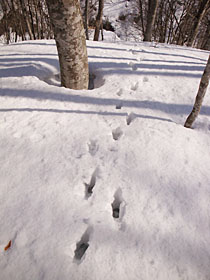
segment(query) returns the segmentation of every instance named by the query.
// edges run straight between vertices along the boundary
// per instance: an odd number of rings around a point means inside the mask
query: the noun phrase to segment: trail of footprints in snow
[[[88,226],[86,230],[79,240],[76,244],[76,248],[74,252],[74,261],[79,264],[84,260],[85,254],[87,250],[90,245],[90,239],[93,232],[93,228],[92,226]],[[125,211],[125,206],[121,206],[124,201],[121,188],[118,188],[114,195],[114,200],[111,205],[112,207],[112,215],[114,219],[122,219],[123,216]]]
[[[74,261],[78,264],[79,264],[84,260],[85,254],[90,244],[90,238],[93,232],[93,228],[92,226],[88,226],[88,227],[80,239],[81,240],[76,243],[76,248],[74,252]],[[112,215],[114,219],[122,219],[123,216],[125,211],[125,206],[121,205],[124,201],[121,188],[118,188],[114,195],[114,199],[111,205],[112,209]],[[91,177],[90,182],[89,184],[85,183],[85,198],[87,199],[92,195],[94,186],[95,186],[96,182],[96,178],[98,175],[99,170],[97,166]]]
[[[112,135],[114,140],[117,140],[122,136],[123,132],[120,128],[120,126],[112,131]],[[136,118],[136,115],[133,113],[131,113],[127,116],[126,121],[127,125],[130,125],[132,121]],[[133,62],[129,62],[129,66],[131,67],[133,71],[136,71],[138,69],[138,65]],[[116,105],[116,109],[121,109],[123,106],[123,102],[122,100]],[[137,81],[137,83],[131,87],[131,91],[132,90],[136,91],[137,90],[139,85]],[[135,56],[138,55],[138,51],[130,49],[131,53]],[[116,94],[119,96],[121,96],[123,93],[123,89],[121,88]],[[140,61],[145,59],[142,58],[142,57],[138,57],[138,59],[136,59]],[[148,81],[148,78],[146,77],[144,77],[144,81]]]
[[[112,136],[115,141],[119,140],[123,134],[123,132],[121,128],[120,127],[116,127],[118,128],[112,130]],[[129,125],[130,125],[137,116],[135,113],[131,113],[127,116],[126,120],[126,124]]]
[[[76,245],[76,248],[74,254],[74,260],[79,263],[83,260],[83,255],[84,257],[85,253],[89,246],[90,236],[93,232],[93,228],[89,225],[88,227],[82,236],[80,240]],[[121,188],[118,188],[114,195],[114,199],[111,205],[112,209],[112,215],[114,219],[122,219],[123,216],[125,212],[125,205],[123,205],[124,200],[122,195],[122,191]],[[85,199],[88,199],[93,193],[93,188],[95,187],[96,181],[99,171],[98,166],[94,171],[92,175],[89,183],[84,183],[85,187]],[[98,146],[96,141],[90,141],[89,145],[88,143],[89,149],[89,153],[93,156],[95,155],[98,150]],[[117,128],[112,130],[112,136],[115,141],[119,140],[123,134],[122,128],[118,127]],[[127,116],[126,121],[126,125],[130,125],[132,121],[136,118],[136,114],[132,113],[131,113]],[[116,109],[121,109],[123,105],[123,104],[122,100],[116,105]],[[137,66],[133,63],[130,63],[130,65],[134,71],[137,70]],[[122,95],[122,89],[120,89],[121,90],[117,93],[118,97]]]
[[[76,244],[76,248],[74,252],[74,259],[77,263],[81,263],[84,258],[85,253],[89,246],[90,237],[93,231],[93,227],[92,226],[88,226],[88,227],[82,236],[79,242],[77,243]],[[112,203],[111,202],[112,211],[112,215],[114,219],[122,219],[123,216],[125,212],[125,205],[123,205],[124,200],[122,195],[122,191],[121,188],[118,188],[114,195],[114,199]],[[85,187],[85,199],[89,199],[93,193],[93,190],[95,186],[97,177],[99,172],[99,168],[97,167],[94,171],[92,175],[89,183],[84,183]],[[95,155],[98,149],[98,145],[97,145],[96,141],[92,141],[88,144],[89,148],[89,153],[93,156]],[[123,133],[122,129],[119,127],[115,128],[117,129],[112,130],[112,136],[115,141],[119,140]],[[127,116],[126,121],[127,125],[130,125],[132,121],[137,117],[134,113],[131,113]],[[116,109],[121,109],[123,104],[121,101],[117,106],[116,104]]]

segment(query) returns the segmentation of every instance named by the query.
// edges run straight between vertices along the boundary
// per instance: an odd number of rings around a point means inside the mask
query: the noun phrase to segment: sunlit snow
[[[151,43],[101,42],[88,41],[89,68],[94,85],[94,90],[76,91],[60,87],[58,58],[54,40],[20,42],[9,45],[0,45],[0,226],[0,279],[37,280],[175,280],[183,279],[198,280],[210,280],[210,94],[208,87],[202,110],[192,129],[186,129],[183,125],[192,108],[199,84],[208,56],[208,52],[190,48]],[[5,250],[10,240],[12,246]]]

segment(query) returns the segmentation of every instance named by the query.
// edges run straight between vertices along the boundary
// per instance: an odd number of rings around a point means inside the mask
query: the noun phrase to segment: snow
[[[93,279],[132,280],[175,280],[182,279],[209,280],[210,274],[210,174],[209,170],[210,164],[210,88],[208,88],[202,110],[192,129],[185,129],[183,125],[192,108],[202,73],[208,57],[208,52],[195,49],[162,44],[118,42],[87,42],[89,59],[90,71],[95,78],[93,90],[74,91],[59,86],[59,67],[57,53],[54,41],[41,40],[21,42],[9,45],[0,45],[0,179],[0,280],[16,279],[73,280]],[[4,249],[11,239],[11,246],[8,250]]]

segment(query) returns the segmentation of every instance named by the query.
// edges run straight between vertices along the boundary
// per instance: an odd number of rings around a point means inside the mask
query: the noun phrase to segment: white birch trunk
[[[88,87],[89,76],[88,67],[88,63],[85,34],[80,8],[80,4],[79,0],[46,0],[53,29],[58,52],[60,66],[61,78],[61,85],[68,88],[75,89],[87,89]]]

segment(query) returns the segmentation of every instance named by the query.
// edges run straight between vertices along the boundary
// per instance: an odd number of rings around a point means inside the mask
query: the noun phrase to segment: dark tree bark
[[[209,83],[210,75],[210,54],[203,74],[201,79],[198,91],[193,109],[189,116],[188,117],[184,125],[185,127],[190,128],[197,117],[200,111],[205,94]]]
[[[209,19],[205,34],[204,39],[202,46],[202,49],[206,50],[210,50],[210,21]]]
[[[60,66],[61,76],[61,85],[68,88],[75,89],[87,89],[89,79],[88,64],[86,44],[85,33],[80,10],[80,4],[79,0],[46,0],[53,29],[58,52]]]
[[[143,0],[139,0],[139,6],[140,16],[142,28],[142,33],[144,37],[145,35],[144,20],[143,8],[142,1]]]
[[[89,0],[85,0],[85,4],[84,19],[85,17],[84,22],[84,24],[86,36],[86,39],[89,40],[88,28],[89,22]]]
[[[34,19],[31,7],[31,4],[29,0],[28,1],[28,11],[30,16],[31,26],[31,30],[33,35],[33,39],[36,40],[35,28],[33,27],[35,26],[34,23]]]
[[[96,19],[95,31],[94,36],[94,41],[98,41],[99,40],[99,36],[100,30],[102,23],[103,10],[104,6],[104,0],[99,0],[99,4],[98,13]]]
[[[4,29],[6,37],[6,43],[9,44],[10,42],[10,37],[9,22],[8,14],[9,14],[8,4],[7,1],[3,0],[2,0],[1,4],[4,15],[4,22],[3,20]]]
[[[147,20],[146,29],[143,41],[147,41],[151,42],[152,35],[152,31],[154,24],[157,11],[158,5],[159,0],[149,0],[148,3],[148,7]]]
[[[20,2],[21,7],[22,11],[22,15],[24,16],[27,27],[28,32],[30,37],[30,40],[34,40],[35,38],[34,39],[34,34],[33,34],[31,25],[29,19],[26,8],[24,1],[25,0],[19,0]]]

